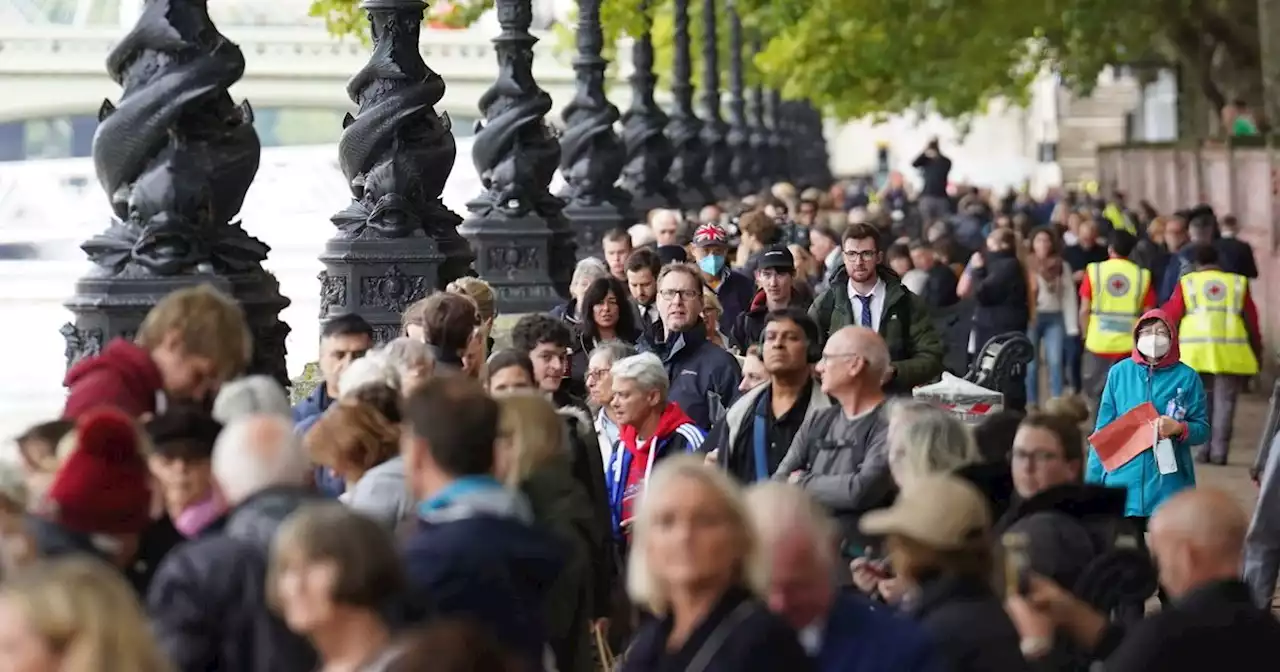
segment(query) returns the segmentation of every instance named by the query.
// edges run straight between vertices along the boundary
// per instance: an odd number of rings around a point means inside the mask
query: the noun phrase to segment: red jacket
[[[135,418],[156,411],[156,396],[163,388],[162,376],[148,351],[126,339],[115,339],[108,343],[99,355],[82,359],[67,372],[63,385],[70,389],[63,413],[63,419],[75,420],[88,410],[102,406],[113,406]]]

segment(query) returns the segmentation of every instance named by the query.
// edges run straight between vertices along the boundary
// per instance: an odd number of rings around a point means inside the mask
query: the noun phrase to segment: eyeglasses
[[[672,301],[678,297],[685,301],[693,301],[701,296],[701,290],[689,290],[666,289],[658,291],[658,295],[665,300]]]
[[[848,249],[842,251],[845,258],[848,259],[860,259],[864,261],[874,261],[878,253],[876,250],[865,250],[861,251],[855,250],[846,250]]]
[[[822,355],[822,360],[827,360],[843,358],[861,356],[857,353],[828,353],[824,352]]]
[[[605,368],[603,369],[594,369],[588,370],[586,377],[586,382],[593,382],[597,381],[610,373],[610,369]]]
[[[1018,450],[1014,449],[1011,454],[1011,462],[1028,462],[1034,465],[1055,461],[1063,459],[1062,455],[1052,452],[1044,450]]]

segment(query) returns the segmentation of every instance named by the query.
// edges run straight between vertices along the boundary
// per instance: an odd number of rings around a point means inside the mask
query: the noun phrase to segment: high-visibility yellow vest
[[[1187,274],[1180,281],[1186,311],[1179,328],[1179,344],[1181,352],[1181,361],[1200,373],[1251,376],[1258,372],[1259,364],[1251,346],[1244,316],[1244,303],[1249,281],[1243,276],[1216,270],[1207,270]]]
[[[1091,287],[1090,313],[1084,348],[1091,353],[1105,355],[1126,354],[1132,351],[1134,344],[1133,331],[1143,311],[1143,300],[1147,293],[1151,280],[1151,272],[1126,259],[1112,259],[1099,263],[1089,264],[1086,268]]]
[[[1136,228],[1124,211],[1114,204],[1108,204],[1103,211],[1103,215],[1111,224],[1114,230],[1120,231],[1124,231],[1131,235],[1137,235]]]

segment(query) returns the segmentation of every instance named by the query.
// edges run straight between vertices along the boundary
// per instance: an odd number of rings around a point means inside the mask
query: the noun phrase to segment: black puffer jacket
[[[211,670],[235,670],[239,672],[309,672],[317,668],[317,656],[307,640],[295,634],[266,605],[266,578],[270,544],[282,521],[314,496],[298,490],[281,488],[262,491],[231,510],[221,531],[184,544],[170,552],[161,564],[147,593],[147,607],[161,648],[181,672],[207,672]]]

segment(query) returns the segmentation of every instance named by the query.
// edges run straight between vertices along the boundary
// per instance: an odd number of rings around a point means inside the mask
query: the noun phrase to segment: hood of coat
[[[1154,364],[1154,368],[1164,368],[1180,362],[1180,348],[1177,327],[1162,309],[1152,309],[1143,314],[1135,326],[1133,331],[1134,345],[1131,355],[1132,360],[1143,366],[1151,365],[1139,351],[1137,345],[1138,333],[1142,326],[1154,320],[1158,320],[1168,327],[1171,341],[1169,350],[1161,359]]]

